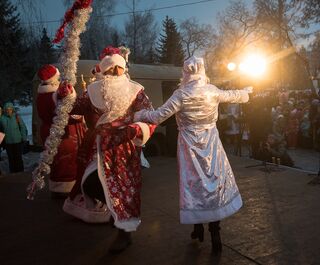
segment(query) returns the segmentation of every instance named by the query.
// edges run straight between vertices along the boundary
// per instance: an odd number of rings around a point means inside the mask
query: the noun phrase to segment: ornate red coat
[[[140,222],[141,169],[140,160],[141,145],[145,143],[152,133],[156,126],[145,123],[139,123],[132,125],[134,113],[142,109],[151,109],[152,107],[148,98],[143,91],[143,87],[132,81],[128,83],[124,80],[127,87],[119,84],[110,85],[108,94],[103,94],[101,88],[106,85],[104,80],[93,83],[88,87],[88,91],[81,96],[77,98],[72,114],[84,115],[88,128],[83,144],[80,149],[78,159],[79,166],[76,183],[70,195],[71,200],[83,191],[81,187],[85,180],[93,171],[98,170],[99,178],[103,188],[107,206],[115,221],[115,226],[126,231],[135,231]],[[138,126],[138,135],[134,140],[128,137],[126,129],[128,126]]]
[[[51,166],[51,171],[49,181],[49,191],[66,193],[70,192],[75,183],[77,168],[77,157],[78,147],[81,143],[86,130],[82,117],[75,119],[71,117],[65,131],[65,133],[59,146],[58,151]],[[50,129],[55,115],[56,101],[56,87],[49,85],[42,85],[38,87],[37,104],[37,108],[39,117],[41,121],[40,130],[40,134],[43,144],[50,133]]]

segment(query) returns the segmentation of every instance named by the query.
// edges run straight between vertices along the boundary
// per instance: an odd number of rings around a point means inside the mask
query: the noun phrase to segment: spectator
[[[275,159],[280,158],[280,163],[283,165],[289,166],[293,166],[294,165],[293,161],[287,152],[286,145],[285,141],[277,141],[277,137],[273,134],[269,134],[265,143],[262,144],[260,150],[260,155],[259,155],[261,160],[269,162],[273,162],[273,156]]]
[[[275,121],[278,117],[278,116],[282,114],[282,108],[279,104],[276,108],[272,108],[272,115],[271,113],[272,117],[272,121],[275,122]]]
[[[27,130],[25,125],[22,119],[15,113],[13,103],[9,102],[4,105],[4,113],[0,119],[0,131],[5,134],[4,142],[4,146],[6,150],[8,156],[9,164],[9,168],[11,173],[24,171],[24,167],[22,158],[22,154],[23,142],[27,140]]]
[[[301,146],[304,148],[310,148],[312,145],[312,140],[310,131],[311,127],[311,124],[309,119],[309,115],[307,112],[303,117],[300,125],[301,141]]]
[[[227,122],[228,120],[228,130],[225,131],[225,133],[229,138],[234,148],[234,154],[237,155],[238,149],[238,145],[240,134],[240,116],[241,116],[239,104],[235,103],[229,103],[227,107],[227,111],[228,117]]]
[[[318,110],[319,100],[317,99],[313,99],[311,103],[309,115],[309,117],[311,124],[311,130],[313,147],[315,148],[317,144],[317,127],[318,121]]]
[[[267,133],[271,130],[272,126],[271,115],[271,109],[268,108],[262,99],[256,97],[250,104],[248,111],[247,120],[248,126],[249,124],[250,137],[249,141],[251,145],[252,158],[258,159],[259,151],[261,143],[266,139]]]
[[[297,110],[298,109],[293,109],[289,114],[289,118],[287,124],[287,128],[286,133],[287,137],[287,141],[289,149],[296,149],[297,144],[298,140],[299,124],[299,120],[298,116],[299,114]]]

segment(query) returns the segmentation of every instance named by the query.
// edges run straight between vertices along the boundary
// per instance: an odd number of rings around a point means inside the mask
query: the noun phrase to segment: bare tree
[[[226,10],[218,15],[218,30],[212,43],[207,49],[205,54],[206,62],[210,66],[207,70],[208,74],[212,78],[218,76],[223,79],[226,72],[226,64],[231,60],[233,60],[248,47],[253,43],[257,42],[263,37],[255,32],[257,24],[255,15],[249,9],[242,1],[233,1],[227,8]]]
[[[310,23],[316,23],[320,22],[320,1],[318,0],[295,0],[292,2],[296,3],[300,3],[302,6],[301,10],[302,10],[303,14],[302,21],[301,19],[301,24],[305,26],[309,26]]]
[[[315,38],[309,46],[310,52],[309,60],[310,64],[310,71],[312,75],[312,76],[316,76],[320,71],[320,59],[319,61],[320,55],[320,33],[317,33]]]
[[[282,57],[280,57],[276,63],[278,76],[278,81],[281,83],[294,83],[292,77],[297,78],[297,81],[302,79],[306,80],[309,76],[309,83],[311,75],[308,62],[305,56],[300,53],[295,43],[299,36],[296,30],[300,27],[301,15],[301,3],[296,1],[286,0],[255,0],[255,9],[257,13],[257,17],[258,25],[257,30],[265,36],[265,41],[273,44],[272,50],[276,53],[280,53],[285,50],[290,50],[291,52]],[[303,64],[300,68],[299,76],[292,76],[289,67],[297,67],[291,64],[293,62],[296,64]]]
[[[135,63],[142,63],[146,61],[150,51],[154,49],[155,43],[157,36],[157,23],[155,22],[153,13],[149,12],[142,13],[138,13],[130,15],[129,19],[127,20],[125,24],[124,39],[127,46],[130,47],[133,53],[131,57]]]
[[[195,52],[205,48],[210,45],[213,41],[215,34],[214,36],[214,31],[211,25],[208,25],[204,24],[200,25],[198,21],[195,17],[193,17],[183,21],[180,25],[180,33],[182,40],[182,42],[187,53],[188,57],[193,56]]]

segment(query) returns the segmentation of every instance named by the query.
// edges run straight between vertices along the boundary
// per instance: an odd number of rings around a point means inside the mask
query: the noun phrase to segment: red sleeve
[[[153,110],[152,104],[148,97],[145,93],[144,90],[141,90],[138,94],[136,98],[136,100],[133,106],[134,113],[135,112],[136,112],[143,109]],[[148,125],[150,132],[150,136],[152,135],[156,127],[156,125],[149,123],[144,123]],[[135,137],[142,138],[143,134],[141,130],[142,129],[140,129]]]
[[[143,109],[153,109],[151,101],[149,99],[145,93],[144,90],[141,90],[137,95],[136,99],[133,106],[133,111],[136,112]]]
[[[73,115],[83,115],[89,110],[90,106],[90,100],[87,92],[84,92],[82,95],[77,97],[74,105],[72,110],[70,114]]]

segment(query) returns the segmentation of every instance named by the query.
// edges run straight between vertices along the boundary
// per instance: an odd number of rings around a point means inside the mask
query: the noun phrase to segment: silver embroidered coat
[[[202,79],[190,82],[176,90],[164,105],[154,111],[147,111],[143,110],[137,113],[135,117],[138,120],[159,124],[175,113],[179,131],[178,142],[178,155],[180,186],[180,221],[184,224],[190,224],[211,222],[220,220],[233,214],[242,206],[242,200],[229,162],[220,140],[218,131],[216,127],[216,123],[218,116],[218,106],[220,102],[227,102],[240,103],[247,102],[249,98],[247,90],[234,90],[224,91],[219,89],[213,85],[207,84]]]

